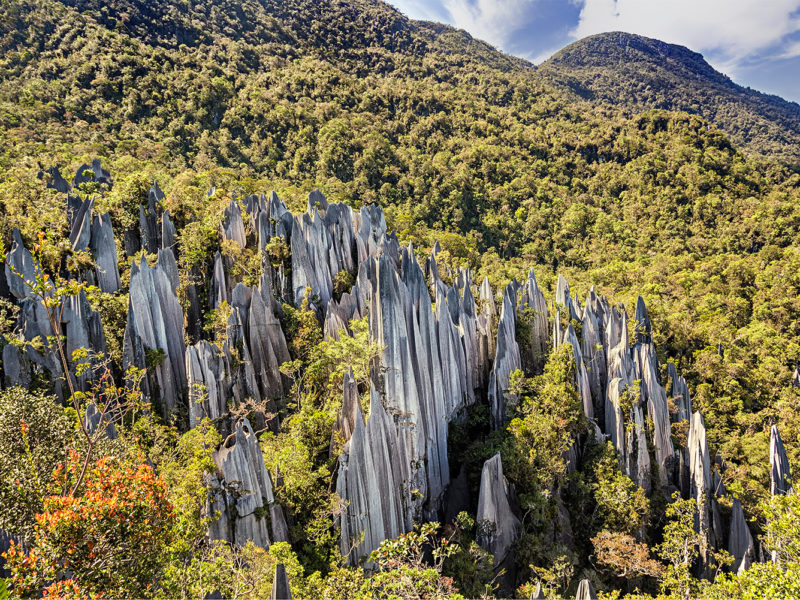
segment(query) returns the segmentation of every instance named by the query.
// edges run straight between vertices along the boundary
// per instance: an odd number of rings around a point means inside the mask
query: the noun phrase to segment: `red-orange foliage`
[[[6,556],[12,575],[15,595],[34,595],[41,591],[53,597],[77,597],[95,595],[110,597],[143,597],[149,595],[163,565],[175,517],[171,506],[166,497],[166,486],[147,464],[133,465],[105,457],[96,461],[87,473],[78,495],[55,495],[44,499],[44,511],[38,515],[35,539],[29,553],[13,544]],[[81,458],[74,453],[66,467],[60,466],[54,474],[62,489],[68,490],[82,468]]]

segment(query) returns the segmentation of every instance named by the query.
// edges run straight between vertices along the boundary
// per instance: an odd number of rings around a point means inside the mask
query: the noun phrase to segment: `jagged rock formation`
[[[731,567],[732,572],[740,573],[748,569],[756,559],[754,542],[745,518],[741,503],[738,498],[733,500],[729,534],[728,551],[733,557],[734,561]]]
[[[184,317],[176,292],[170,266],[175,261],[170,250],[160,250],[158,264],[151,268],[143,256],[139,264],[132,263],[130,286],[130,307],[125,335],[123,365],[126,369],[131,366],[146,368],[156,384],[148,387],[151,398],[159,406],[163,417],[169,419],[178,406],[184,396],[187,386],[183,329]]]
[[[531,595],[529,600],[545,600],[545,596],[542,589],[541,583],[537,581],[536,587],[534,591]]]
[[[793,489],[790,468],[788,458],[780,435],[776,425],[772,425],[770,435],[770,452],[771,474],[771,493],[773,496],[777,494],[787,494],[792,493]]]
[[[710,569],[713,561],[712,554],[713,550],[721,545],[721,523],[715,497],[712,491],[712,484],[713,478],[703,419],[701,413],[695,412],[692,418],[689,432],[688,449],[690,464],[690,496],[697,502],[697,512],[696,527],[703,539],[700,545],[699,572],[703,575],[710,575]]]
[[[490,408],[490,418],[492,429],[498,429],[503,427],[506,419],[506,401],[515,402],[515,398],[507,394],[511,372],[522,368],[520,353],[516,338],[516,282],[512,282],[505,288],[503,296],[503,302],[498,323],[496,349],[494,364],[490,375],[488,395]]]
[[[212,488],[207,513],[212,515],[219,511],[220,518],[211,525],[209,532],[210,538],[224,540],[241,546],[250,541],[263,548],[268,549],[271,541],[288,541],[288,530],[282,509],[275,501],[271,477],[265,466],[257,439],[248,421],[244,419],[213,457],[219,471],[218,475],[211,482]]]
[[[580,581],[577,591],[575,599],[578,600],[597,600],[597,594],[592,583],[589,579],[584,579]]]
[[[340,549],[350,564],[357,564],[361,558],[369,555],[383,540],[396,537],[411,529],[409,473],[410,465],[392,419],[384,408],[377,390],[373,386],[371,390],[369,421],[364,425],[358,404],[354,431],[341,456],[336,489],[339,496],[349,502],[342,512]]]
[[[276,567],[270,596],[270,600],[292,600],[287,573],[286,572],[285,567],[282,563],[278,563]]]
[[[215,345],[204,340],[186,348],[185,363],[187,378],[189,406],[189,427],[196,427],[205,416],[215,421],[225,415],[228,411],[227,403],[232,394],[229,362],[226,355]]]
[[[512,545],[516,540],[519,534],[519,521],[512,511],[509,499],[510,492],[508,484],[503,476],[502,461],[499,453],[485,462],[482,469],[477,514],[478,532],[475,539],[482,548],[493,555],[495,568],[501,567],[507,560]]]
[[[343,403],[333,427],[330,445],[330,452],[332,456],[334,452],[340,445],[346,444],[351,438],[356,426],[356,420],[362,417],[360,410],[360,403],[357,384],[354,378],[352,367],[345,376],[343,382]]]

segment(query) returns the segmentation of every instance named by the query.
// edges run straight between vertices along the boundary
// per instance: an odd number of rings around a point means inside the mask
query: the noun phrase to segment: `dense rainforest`
[[[0,277],[0,537],[10,595],[30,597],[540,597],[766,597],[798,595],[800,507],[788,475],[800,466],[800,176],[797,157],[800,106],[737,87],[690,50],[624,34],[605,34],[575,43],[538,68],[445,25],[413,21],[378,0],[164,0],[5,0],[0,3],[0,236],[4,269]]]

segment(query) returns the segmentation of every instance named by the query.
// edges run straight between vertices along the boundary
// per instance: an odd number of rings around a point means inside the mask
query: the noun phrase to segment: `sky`
[[[592,34],[611,31],[625,31],[685,46],[702,54],[710,64],[743,85],[800,103],[800,0],[387,0],[410,18],[443,22],[465,30],[475,37],[486,41],[506,53],[524,58],[538,64],[569,43]]]

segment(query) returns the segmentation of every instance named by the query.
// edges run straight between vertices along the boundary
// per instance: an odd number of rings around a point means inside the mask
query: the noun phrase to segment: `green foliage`
[[[666,515],[669,520],[663,531],[663,541],[655,549],[657,554],[668,563],[666,572],[662,580],[662,591],[672,594],[681,598],[688,598],[696,594],[699,583],[692,577],[691,570],[694,562],[699,555],[699,547],[703,540],[699,533],[694,529],[697,507],[695,499],[681,500],[680,495],[677,491],[673,496],[673,501],[667,506]]]
[[[643,489],[639,488],[632,480],[621,472],[618,460],[618,454],[610,441],[604,445],[604,452],[594,465],[594,480],[592,486],[599,524],[599,529],[631,535],[640,534],[647,523],[650,502]]]
[[[75,446],[78,440],[74,412],[65,411],[53,397],[40,393],[30,392],[17,386],[0,391],[0,457],[0,499],[3,509],[0,513],[0,528],[28,539],[32,538],[35,526],[35,515],[42,510],[44,497],[48,495],[53,473],[58,464],[64,461],[69,449]]]

